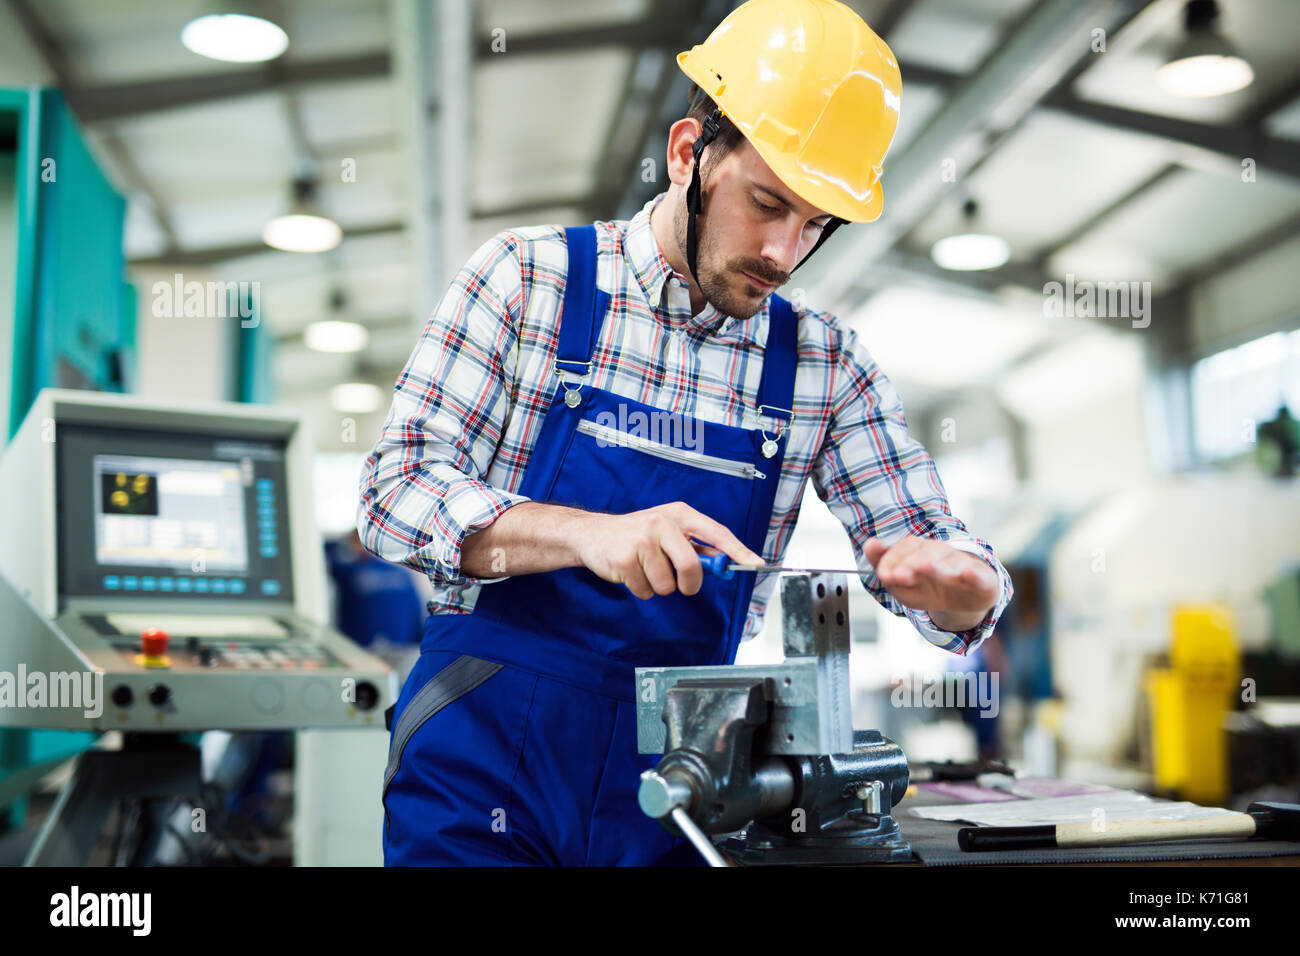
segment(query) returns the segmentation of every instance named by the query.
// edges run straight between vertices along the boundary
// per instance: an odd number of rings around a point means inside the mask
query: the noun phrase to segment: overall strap
[[[792,412],[798,348],[797,315],[789,302],[774,294],[770,297],[769,326],[762,375],[758,396],[758,411],[761,416],[777,418],[788,424],[793,417]]]
[[[595,225],[565,228],[568,251],[568,268],[560,321],[556,369],[580,375],[590,373],[591,357],[610,296],[596,287],[597,259],[597,237]]]

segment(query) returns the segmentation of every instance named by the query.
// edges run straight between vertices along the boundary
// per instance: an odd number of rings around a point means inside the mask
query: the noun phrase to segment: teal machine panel
[[[98,168],[58,89],[0,87],[0,272],[0,424],[4,442],[11,438],[40,389],[54,386],[121,392],[129,387],[135,341],[135,289],[124,279],[123,236],[126,204]],[[45,772],[94,743],[96,734],[78,731],[0,730],[0,828],[21,823],[25,807],[24,796]]]

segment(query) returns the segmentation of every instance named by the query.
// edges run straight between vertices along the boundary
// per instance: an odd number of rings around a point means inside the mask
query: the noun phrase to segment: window
[[[1273,418],[1285,403],[1294,415],[1300,415],[1300,331],[1274,333],[1207,357],[1194,364],[1191,377],[1195,443],[1198,456],[1203,460],[1219,460],[1253,450],[1257,425]]]

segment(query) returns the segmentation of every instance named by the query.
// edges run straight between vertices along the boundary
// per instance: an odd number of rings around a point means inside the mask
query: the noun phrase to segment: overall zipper
[[[583,418],[577,425],[577,431],[594,437],[614,446],[625,446],[652,455],[703,469],[747,479],[767,477],[751,464],[717,457],[661,444]]]

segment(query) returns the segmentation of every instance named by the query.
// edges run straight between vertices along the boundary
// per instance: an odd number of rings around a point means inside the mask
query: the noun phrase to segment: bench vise
[[[638,745],[640,753],[664,753],[655,769],[643,773],[638,798],[642,810],[673,832],[686,836],[712,865],[749,864],[842,864],[908,861],[912,854],[890,812],[908,789],[908,765],[901,748],[874,730],[854,731],[848,666],[849,634],[846,578],[841,573],[788,575],[782,579],[784,664],[637,669]],[[720,849],[706,834],[730,835]]]

